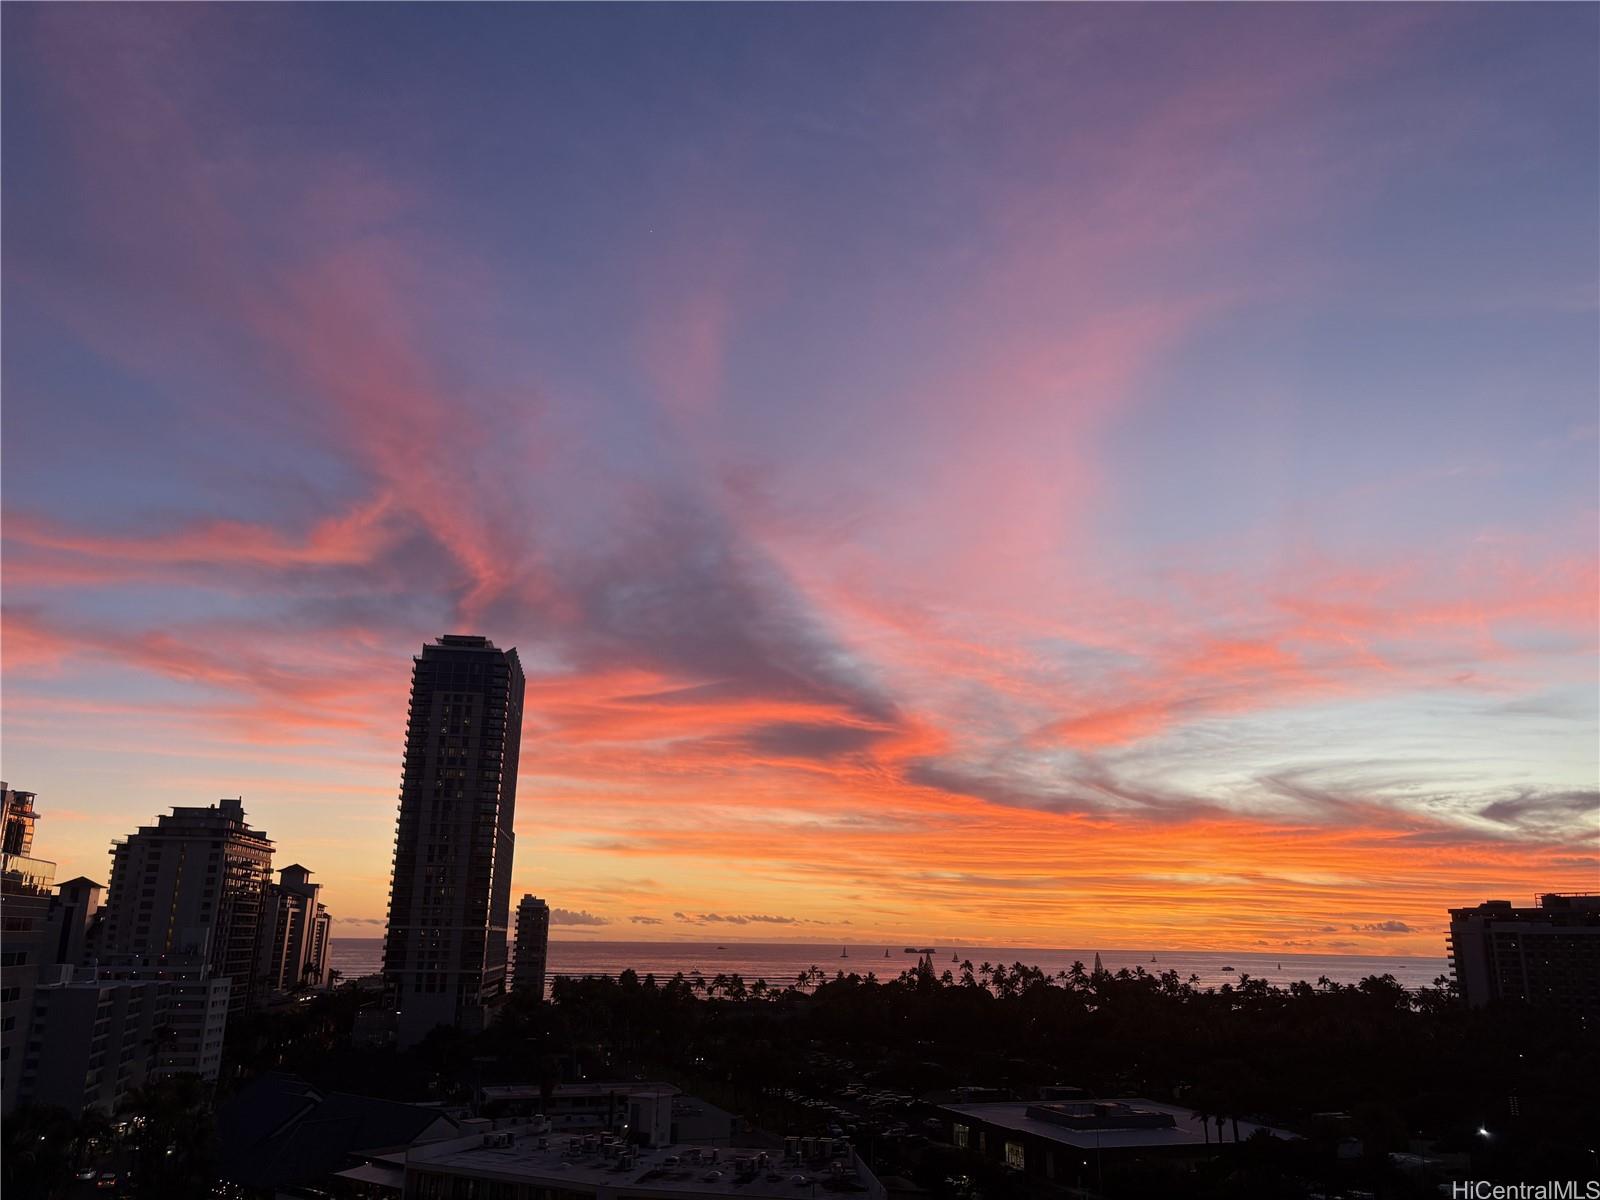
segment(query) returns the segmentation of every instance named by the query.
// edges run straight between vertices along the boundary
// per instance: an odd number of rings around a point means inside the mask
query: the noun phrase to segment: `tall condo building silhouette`
[[[515,649],[501,651],[484,636],[447,635],[424,647],[414,663],[384,961],[385,992],[389,1010],[396,1013],[399,1044],[411,1046],[437,1025],[455,1025],[471,1032],[482,1028],[491,1017],[494,1001],[506,991],[507,934],[513,853],[513,822],[525,680]]]
[[[211,974],[230,978],[229,1011],[241,1012],[251,1001],[263,897],[270,877],[274,845],[264,832],[249,828],[241,798],[225,798],[207,807],[178,807],[128,836],[113,841],[107,898],[87,936],[89,955],[102,960],[191,958],[208,962]]]
[[[543,1000],[547,969],[550,909],[545,900],[532,895],[524,895],[519,903],[517,912],[513,985],[515,990],[531,992]]]

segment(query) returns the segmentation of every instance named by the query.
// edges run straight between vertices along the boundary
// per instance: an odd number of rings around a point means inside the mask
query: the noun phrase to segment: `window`
[[[959,1148],[966,1149],[969,1145],[970,1130],[968,1126],[957,1122],[953,1127],[953,1134],[955,1145]]]
[[[1024,1148],[1021,1142],[1007,1141],[1005,1145],[1005,1154],[1007,1166],[1019,1170],[1025,1170]]]

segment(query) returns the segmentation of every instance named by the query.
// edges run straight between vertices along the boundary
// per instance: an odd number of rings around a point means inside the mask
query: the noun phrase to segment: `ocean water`
[[[905,953],[901,945],[826,945],[689,942],[611,942],[563,940],[550,942],[549,970],[552,975],[615,975],[626,969],[664,979],[680,972],[688,977],[697,971],[708,979],[718,974],[739,974],[747,984],[759,978],[779,987],[794,982],[801,972],[818,966],[831,978],[837,970],[891,978],[916,963],[918,955]],[[1176,969],[1183,978],[1198,976],[1202,986],[1213,987],[1247,974],[1283,986],[1302,980],[1315,983],[1322,976],[1339,983],[1354,983],[1368,976],[1390,974],[1406,989],[1424,987],[1448,972],[1446,959],[1413,957],[1103,949],[1098,952],[1106,969],[1141,966],[1153,973]],[[951,969],[959,978],[961,961],[1013,964],[1020,962],[1054,973],[1080,962],[1091,968],[1096,950],[953,946],[938,947],[933,959],[938,970]],[[349,979],[381,971],[382,938],[334,938],[330,951],[331,965]]]

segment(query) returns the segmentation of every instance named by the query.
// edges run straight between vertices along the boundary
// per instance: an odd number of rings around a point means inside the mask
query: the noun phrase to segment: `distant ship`
[[[959,955],[956,953],[952,953],[951,963],[959,962]]]
[[[1153,963],[1157,962],[1157,959],[1155,955],[1152,955],[1149,961]]]
[[[840,958],[848,958],[848,947],[842,947]]]
[[[1221,968],[1221,972],[1234,972],[1235,968],[1231,965],[1226,965]]]
[[[884,958],[890,958],[891,956],[890,950],[887,947],[884,952]]]
[[[902,952],[908,954],[922,954],[931,955],[936,952],[935,948],[925,948],[906,947]]]

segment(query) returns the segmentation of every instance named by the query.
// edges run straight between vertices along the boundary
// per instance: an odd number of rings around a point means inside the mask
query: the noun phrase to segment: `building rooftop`
[[[504,1130],[411,1148],[406,1157],[408,1174],[422,1170],[581,1192],[606,1192],[625,1188],[628,1195],[782,1197],[793,1200],[802,1186],[883,1197],[882,1186],[846,1144],[828,1139],[806,1139],[810,1155],[689,1146],[623,1147],[596,1136],[576,1137],[559,1134],[539,1134],[530,1130]]]
[[[324,1093],[297,1077],[273,1072],[258,1078],[219,1107],[216,1124],[222,1177],[260,1189],[316,1182],[348,1165],[352,1153],[405,1146],[419,1138],[454,1129],[454,1124],[432,1108],[339,1092]]]
[[[499,653],[498,648],[487,636],[474,635],[446,634],[436,638],[435,645],[453,649],[480,649],[490,652]]]
[[[700,1116],[723,1119],[731,1122],[736,1119],[735,1114],[696,1096],[679,1094],[677,1089],[671,1089],[669,1093],[672,1097],[672,1111],[674,1116]]]
[[[1537,896],[1533,904],[1518,904],[1508,900],[1498,899],[1485,901],[1476,905],[1454,907],[1449,910],[1453,918],[1476,915],[1493,916],[1518,916],[1522,915],[1543,916],[1552,913],[1600,910],[1600,894],[1574,893],[1544,893]]]
[[[592,1082],[555,1084],[552,1090],[552,1100],[568,1100],[584,1098],[603,1098],[607,1096],[651,1093],[677,1095],[681,1090],[669,1083],[658,1081],[598,1081]],[[502,1085],[485,1085],[478,1090],[481,1100],[520,1100],[541,1098],[541,1085],[534,1083]]]
[[[1188,1109],[1135,1098],[1081,1102],[1008,1101],[944,1106],[943,1111],[959,1119],[965,1117],[974,1123],[1025,1133],[1079,1149],[1148,1149],[1201,1145],[1218,1140],[1214,1132],[1209,1134],[1200,1115]],[[1298,1135],[1240,1119],[1237,1132],[1241,1142],[1262,1129],[1275,1138],[1294,1140]],[[1228,1141],[1232,1141],[1232,1121],[1227,1126]]]

